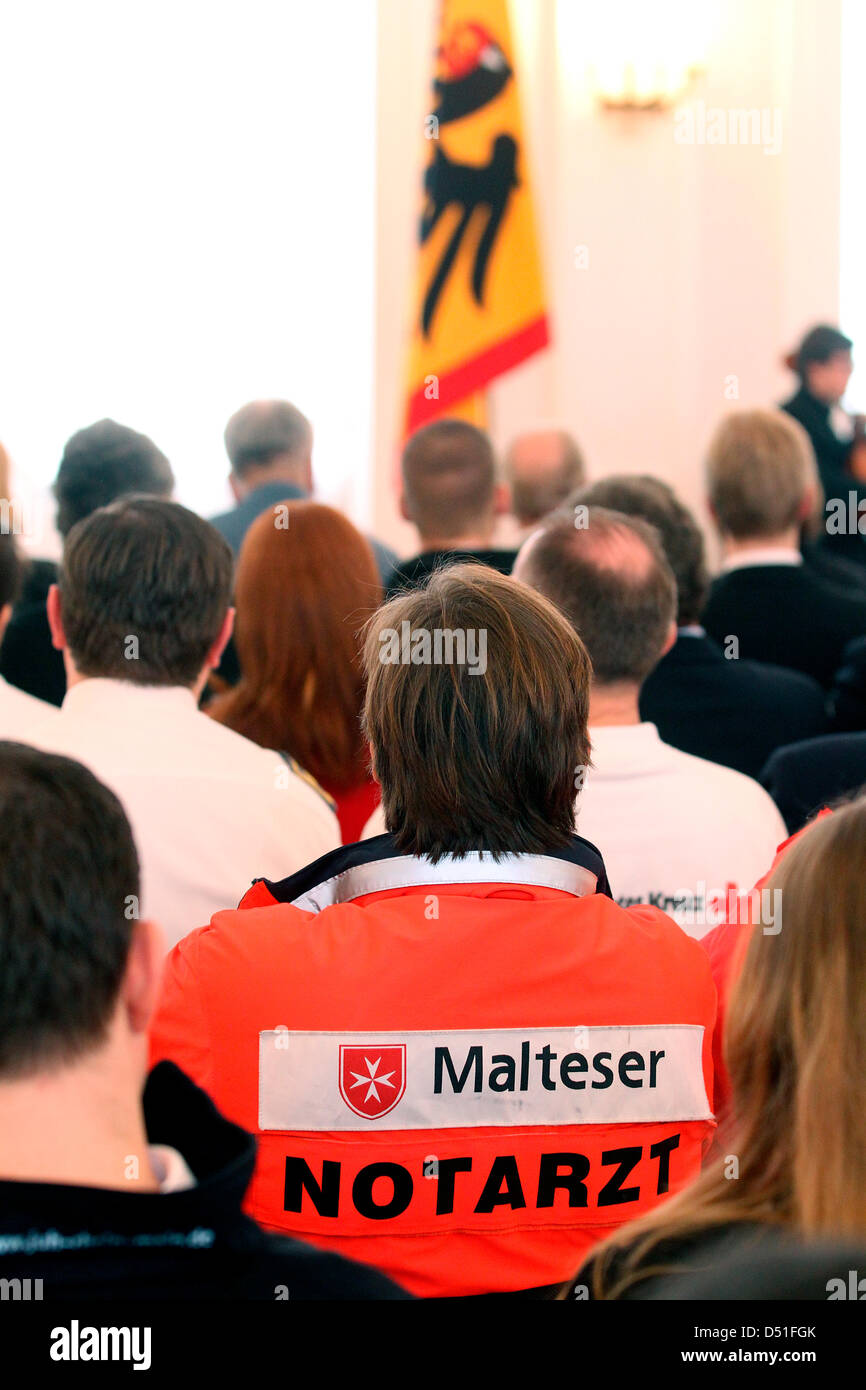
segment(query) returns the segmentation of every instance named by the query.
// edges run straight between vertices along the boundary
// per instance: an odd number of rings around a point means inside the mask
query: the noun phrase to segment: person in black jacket
[[[684,751],[757,777],[775,747],[824,732],[827,725],[822,688],[809,676],[757,661],[728,660],[699,624],[708,585],[702,532],[694,518],[665,482],[647,475],[615,475],[576,491],[569,505],[596,505],[643,518],[657,529],[677,586],[677,640],[644,682],[640,696],[640,717],[656,725],[662,740]]]
[[[172,1062],[155,1066],[146,1083],[147,1029],[161,972],[162,944],[158,927],[138,918],[139,868],[131,831],[117,798],[78,762],[4,741],[0,745],[0,819],[4,828],[0,875],[0,1276],[13,1291],[29,1279],[28,1295],[46,1299],[395,1299],[408,1296],[377,1271],[260,1229],[241,1209],[256,1157],[253,1137],[220,1115],[209,1099]]]
[[[711,441],[707,464],[710,507],[722,539],[724,555],[721,572],[713,582],[703,614],[704,628],[728,655],[770,662],[812,675],[826,689],[830,687],[847,642],[866,633],[866,595],[860,590],[847,592],[829,583],[804,564],[800,548],[800,528],[813,515],[820,488],[812,449],[804,429],[782,411],[737,411],[726,416]]]
[[[797,350],[786,361],[799,378],[799,389],[780,407],[806,429],[813,447],[827,505],[833,499],[846,499],[854,492],[857,505],[866,499],[866,475],[863,464],[862,420],[856,416],[844,438],[837,431],[833,413],[843,397],[853,370],[851,355],[852,341],[830,325],[818,325],[807,332]],[[819,548],[830,556],[866,566],[866,539],[859,529],[839,531],[825,524],[819,538]]]
[[[461,419],[439,419],[416,431],[405,444],[401,461],[402,481],[401,509],[403,517],[415,524],[422,546],[420,553],[397,564],[387,584],[386,599],[412,588],[422,587],[435,571],[451,563],[482,563],[506,575],[511,573],[517,550],[494,548],[492,541],[497,517],[508,511],[508,488],[497,482],[495,457],[488,434]]]
[[[807,740],[777,749],[762,772],[760,780],[775,801],[791,835],[800,829],[817,811],[840,800],[862,792],[866,784],[866,732],[853,733],[837,733]]]
[[[63,539],[76,522],[125,494],[136,493],[168,497],[174,489],[174,477],[167,458],[148,437],[107,418],[75,433],[66,443],[53,489],[58,505],[56,526]],[[62,703],[67,685],[62,653],[53,647],[45,606],[48,590],[57,578],[57,567],[49,561],[34,562],[26,578],[24,590],[7,627],[0,650],[0,673],[10,684],[59,707]]]

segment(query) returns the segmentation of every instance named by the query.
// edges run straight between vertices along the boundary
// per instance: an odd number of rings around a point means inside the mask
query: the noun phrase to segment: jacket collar
[[[577,835],[566,848],[546,854],[504,854],[495,859],[491,852],[473,851],[459,857],[445,856],[435,863],[426,857],[404,855],[388,833],[330,852],[306,868],[277,883],[262,879],[274,900],[314,913],[368,894],[437,884],[484,883],[532,885],[566,892],[578,897],[599,893],[610,896],[604,862],[597,848]]]

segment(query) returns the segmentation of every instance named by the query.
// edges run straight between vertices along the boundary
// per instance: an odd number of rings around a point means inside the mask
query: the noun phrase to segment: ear
[[[817,504],[817,497],[816,490],[810,486],[804,493],[797,511],[797,520],[801,525],[811,519],[815,511]]]
[[[228,480],[231,491],[236,503],[240,503],[245,495],[245,490],[240,480],[234,472],[230,472]]]
[[[677,626],[675,620],[671,622],[660,657],[660,659],[671,650],[677,640]]]
[[[66,650],[67,646],[62,620],[61,601],[60,593],[57,584],[52,584],[47,595],[46,609],[53,647],[60,652]]]
[[[0,641],[7,626],[12,613],[12,605],[10,601],[0,609]]]
[[[207,670],[216,669],[219,665],[226,646],[232,634],[236,610],[231,606],[227,611],[219,633],[207,656],[205,665]]]
[[[511,492],[508,484],[504,482],[497,483],[494,495],[494,515],[501,516],[509,514],[511,509]]]
[[[399,499],[399,510],[401,518],[408,522],[412,522],[413,519],[408,508],[407,501],[404,493],[401,492]]]
[[[302,485],[307,493],[312,496],[314,490],[314,486],[311,454],[308,454],[304,460],[303,469],[303,481]]]
[[[152,920],[136,921],[121,989],[121,1001],[131,1033],[142,1034],[146,1032],[155,1009],[161,982],[165,953],[165,939],[161,928]]]

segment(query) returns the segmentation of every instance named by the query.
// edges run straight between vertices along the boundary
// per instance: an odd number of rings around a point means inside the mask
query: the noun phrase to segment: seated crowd
[[[235,508],[208,522],[172,499],[172,467],[151,440],[106,419],[68,442],[55,482],[62,560],[25,562],[13,534],[0,535],[0,1016],[0,1278],[43,1278],[49,1297],[384,1299],[507,1296],[590,1299],[831,1297],[832,1273],[865,1256],[864,1108],[858,1095],[866,870],[866,551],[822,545],[825,475],[808,427],[834,338],[804,347],[796,409],[733,411],[716,430],[706,460],[707,499],[722,558],[711,580],[700,524],[667,484],[643,474],[590,478],[576,441],[555,428],[514,439],[500,469],[488,435],[460,419],[436,420],[405,443],[401,508],[418,532],[418,554],[404,561],[313,497],[312,425],[288,402],[254,402],[235,413],[225,430]]]

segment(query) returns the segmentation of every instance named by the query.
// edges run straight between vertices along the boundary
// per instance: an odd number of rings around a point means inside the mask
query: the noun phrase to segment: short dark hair
[[[193,685],[219,632],[230,602],[233,565],[231,549],[215,528],[179,503],[148,497],[124,499],[96,512],[75,526],[66,540],[59,576],[63,628],[72,658],[81,675],[122,679],[143,685]]]
[[[312,428],[308,419],[294,406],[287,401],[273,400],[251,402],[243,406],[229,419],[224,432],[225,447],[234,473],[240,478],[251,466],[268,464],[278,458],[289,457],[298,459],[312,444]]]
[[[494,452],[488,434],[468,422],[450,418],[435,421],[412,434],[404,446],[402,457],[402,473],[407,510],[422,536],[457,536],[468,527],[482,520],[492,507],[496,484],[496,468]]]
[[[56,524],[61,536],[66,536],[75,524],[96,510],[127,494],[143,494],[168,497],[174,488],[174,478],[169,461],[150,438],[110,419],[104,419],[77,432],[67,441],[54,484],[54,492],[58,505]]]
[[[23,567],[14,536],[8,532],[0,534],[0,609],[16,600],[20,591]]]
[[[794,360],[795,369],[800,377],[805,380],[808,366],[813,363],[825,363],[837,353],[851,351],[852,341],[833,326],[824,324],[815,326],[805,334],[796,352]]]
[[[515,567],[515,573],[557,605],[583,639],[591,658],[595,680],[600,685],[641,684],[661,657],[667,633],[676,613],[676,584],[655,530],[641,519],[591,506],[582,518],[587,525],[576,526],[574,516],[556,516],[528,541]]]
[[[703,534],[692,513],[678,498],[669,484],[653,476],[620,474],[607,477],[577,490],[569,499],[569,510],[578,505],[596,506],[643,519],[657,530],[667,560],[676,581],[678,601],[677,624],[682,627],[698,623],[705,604],[709,583]]]
[[[368,627],[365,649],[366,686],[365,729],[373,749],[386,823],[402,852],[433,858],[475,851],[544,853],[566,845],[574,831],[576,769],[590,764],[587,725],[591,669],[584,645],[552,605],[520,583],[483,566],[458,564],[436,571],[425,588],[396,597],[379,610]],[[383,643],[396,633],[401,642],[404,634],[462,634],[468,652],[469,634],[484,634],[485,670],[474,673],[469,661],[433,659],[425,663],[389,659]]]
[[[0,745],[0,822],[3,826],[0,877],[0,1078],[16,1079],[48,1066],[61,1065],[98,1046],[104,1039],[115,1008],[126,965],[140,894],[138,858],[129,824],[118,799],[85,768],[73,760],[4,740]]]

